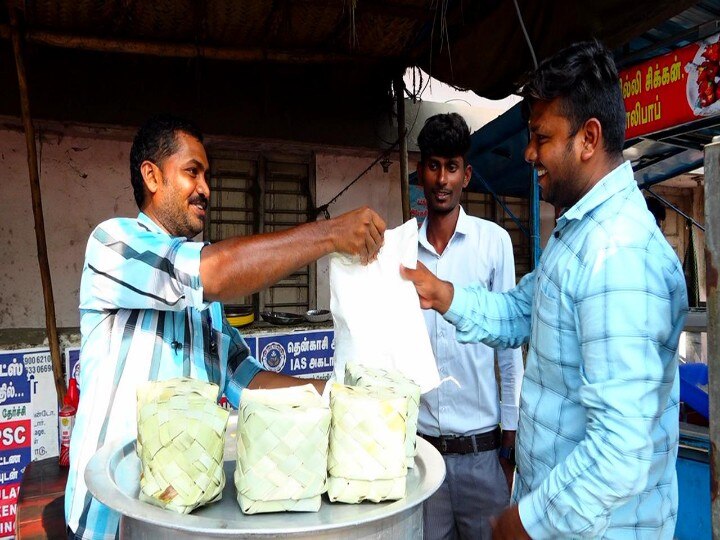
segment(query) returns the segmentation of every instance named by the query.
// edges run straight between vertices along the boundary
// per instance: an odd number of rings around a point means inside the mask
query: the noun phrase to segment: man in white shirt
[[[456,538],[483,539],[492,537],[489,519],[508,506],[514,466],[514,443],[518,417],[519,393],[523,371],[522,355],[519,349],[499,349],[497,354],[501,379],[501,401],[498,396],[493,349],[483,344],[461,344],[455,340],[455,328],[436,311],[426,310],[424,314],[441,378],[445,380],[438,388],[422,396],[418,427],[419,433],[442,453],[448,471],[443,486],[424,504],[424,535],[426,539]],[[461,192],[468,184],[473,170],[464,158],[470,147],[470,134],[467,124],[459,114],[452,113],[433,116],[427,120],[417,139],[422,156],[416,170],[427,201],[428,215],[419,232],[419,260],[439,278],[462,286],[479,281],[492,291],[503,292],[515,286],[514,260],[510,237],[506,231],[494,223],[467,215],[460,205]]]

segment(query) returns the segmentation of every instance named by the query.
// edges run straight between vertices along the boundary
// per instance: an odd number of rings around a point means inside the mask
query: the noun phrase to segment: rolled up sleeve
[[[247,387],[256,374],[264,369],[257,359],[250,355],[250,350],[240,332],[225,320],[223,324],[223,332],[230,337],[230,342],[228,351],[227,374],[226,383],[224,391],[227,398],[234,407],[238,408],[240,402],[242,390]]]

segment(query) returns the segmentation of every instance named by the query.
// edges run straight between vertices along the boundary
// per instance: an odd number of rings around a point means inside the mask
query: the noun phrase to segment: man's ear
[[[472,166],[469,164],[467,164],[464,171],[463,189],[467,188],[468,185],[472,176]]]
[[[153,163],[147,160],[140,165],[140,170],[146,187],[151,194],[153,194],[157,191],[159,183],[162,182],[161,174],[162,174],[158,167]]]
[[[597,118],[589,118],[582,127],[582,139],[581,160],[586,161],[592,158],[596,151],[598,151],[603,143],[602,142],[603,133],[602,132],[602,126],[600,122]]]

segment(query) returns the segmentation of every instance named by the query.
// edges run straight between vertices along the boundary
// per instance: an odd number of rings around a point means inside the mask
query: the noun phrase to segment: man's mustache
[[[207,209],[208,205],[208,201],[207,197],[201,194],[193,197],[189,200],[190,204],[197,204],[202,205],[203,209]]]

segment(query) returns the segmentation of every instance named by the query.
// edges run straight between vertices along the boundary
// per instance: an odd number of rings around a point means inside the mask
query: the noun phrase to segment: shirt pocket
[[[548,361],[554,363],[560,361],[560,354],[562,348],[560,330],[562,323],[562,307],[560,291],[554,283],[545,276],[541,276],[536,287],[533,315],[534,322],[532,331],[533,335],[533,341],[541,363]]]
[[[556,326],[558,325],[561,307],[560,290],[547,276],[540,274],[536,288],[537,292],[535,296],[534,311],[537,315],[538,319],[545,324]]]

